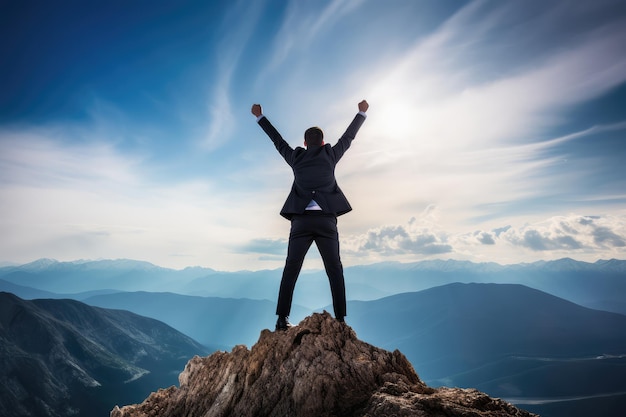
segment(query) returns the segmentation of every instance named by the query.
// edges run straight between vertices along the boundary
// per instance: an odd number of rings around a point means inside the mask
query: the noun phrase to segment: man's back
[[[292,167],[294,175],[294,181],[299,188],[311,190],[322,190],[331,191],[336,184],[335,174],[334,176],[336,161],[331,146],[328,144],[320,147],[304,149],[295,157]]]
[[[334,174],[336,165],[350,146],[365,119],[365,114],[359,113],[355,117],[347,129],[334,146],[328,144],[320,146],[310,146],[305,149],[301,147],[291,148],[266,117],[262,117],[258,122],[263,129],[270,138],[278,151],[292,168],[294,175],[294,180],[291,191],[281,211],[281,215],[289,219],[295,214],[302,214],[313,198],[323,211],[339,216],[352,210],[347,199],[337,184]]]

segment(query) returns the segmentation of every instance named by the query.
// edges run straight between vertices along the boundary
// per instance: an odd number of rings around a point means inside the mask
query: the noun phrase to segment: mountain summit
[[[344,417],[369,416],[508,416],[529,417],[533,415],[499,399],[494,399],[476,390],[453,388],[431,388],[422,382],[405,356],[399,351],[389,352],[359,340],[350,326],[337,322],[327,312],[306,317],[299,325],[284,332],[262,331],[258,342],[249,350],[240,344],[230,352],[217,352],[207,357],[193,357],[179,376],[180,388],[172,387],[153,393],[141,404],[113,408],[110,417],[185,416],[245,417],[260,416],[340,416]]]

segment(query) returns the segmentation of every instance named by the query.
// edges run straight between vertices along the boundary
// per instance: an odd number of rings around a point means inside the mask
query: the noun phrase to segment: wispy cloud
[[[7,184],[27,185],[41,188],[56,187],[62,188],[79,186],[85,189],[100,187],[113,188],[122,184],[126,186],[137,183],[136,168],[141,162],[141,157],[127,154],[122,156],[109,140],[94,140],[93,132],[80,127],[55,127],[32,128],[25,130],[7,130],[0,132],[0,182]]]
[[[595,140],[595,134],[624,131],[624,121],[610,124],[566,125],[566,113],[571,108],[608,92],[626,82],[626,56],[620,52],[626,36],[622,17],[605,16],[602,25],[585,24],[583,17],[603,9],[592,5],[571,8],[560,2],[548,5],[482,2],[470,2],[427,35],[416,39],[409,50],[401,50],[395,57],[384,50],[385,59],[374,63],[368,70],[345,74],[350,85],[362,85],[371,104],[370,115],[352,148],[336,171],[342,188],[348,195],[356,211],[341,219],[345,241],[343,247],[353,256],[391,256],[447,254],[451,256],[469,256],[471,249],[488,246],[499,252],[505,244],[501,234],[488,229],[476,232],[476,227],[493,225],[505,217],[515,224],[527,216],[539,222],[540,212],[551,216],[563,211],[595,209],[581,199],[596,194],[598,199],[609,198],[605,190],[582,188],[595,173],[595,161],[577,162],[577,169],[565,169],[572,150],[567,143]],[[283,40],[288,37],[315,45],[315,37],[299,39],[295,21],[302,18],[302,11],[295,5],[288,14],[275,48],[274,63],[284,62],[293,51],[292,43]],[[347,125],[346,111],[336,109],[352,105],[341,94],[337,102],[329,106],[336,114],[330,120],[328,131],[339,132]],[[546,243],[546,252],[563,250],[569,241],[572,250],[597,250],[588,244],[575,248],[577,240],[569,234],[561,243],[563,247]],[[437,206],[438,221],[425,228],[421,212]],[[511,227],[508,236],[520,229]],[[345,93],[340,85],[337,91]]]
[[[95,258],[102,256],[156,260],[160,258],[166,264],[170,253],[191,254],[196,261],[235,242],[233,212],[227,204],[234,199],[227,190],[217,193],[214,180],[177,179],[163,184],[150,175],[157,168],[152,164],[148,170],[144,156],[121,150],[105,138],[97,138],[93,130],[82,126],[57,126],[51,127],[36,127],[0,131],[0,213],[0,233],[7,238],[2,240],[0,251],[7,258],[25,262],[32,260],[34,253],[60,259]],[[231,255],[225,254],[222,259],[229,259]]]
[[[240,60],[245,49],[250,43],[265,3],[261,1],[252,2],[238,1],[233,6],[225,15],[219,32],[224,36],[213,51],[214,55],[210,57],[210,61],[215,63],[215,72],[212,79],[207,80],[212,87],[207,106],[209,114],[209,122],[204,136],[201,140],[202,147],[207,151],[212,151],[221,146],[231,138],[237,118],[233,113],[231,97],[235,73],[239,70]],[[254,48],[260,45],[253,45]]]
[[[543,143],[564,120],[564,112],[571,107],[603,94],[626,81],[626,56],[620,51],[626,35],[621,21],[611,22],[601,28],[585,28],[574,40],[563,35],[539,55],[528,54],[528,49],[539,48],[539,40],[532,30],[544,31],[570,17],[572,13],[559,6],[515,26],[511,23],[519,6],[515,3],[499,3],[484,17],[482,2],[473,2],[453,16],[425,39],[419,39],[412,50],[364,78],[363,84],[373,86],[370,94],[371,114],[351,155],[339,170],[346,178],[343,187],[363,194],[376,189],[392,198],[382,198],[389,204],[369,203],[378,212],[392,212],[408,218],[417,210],[431,203],[461,211],[467,216],[467,209],[505,201],[524,201],[552,192],[556,178],[549,170],[564,159],[563,155],[545,152],[554,142]],[[623,129],[621,122],[612,126],[587,127],[583,132],[572,132],[558,140],[585,139],[591,131],[602,129]],[[521,57],[499,55],[506,48],[518,50]]]
[[[307,50],[321,37],[329,36],[333,26],[341,22],[344,17],[359,7],[363,0],[352,1],[348,0],[333,0],[322,8],[303,2],[293,1],[288,3],[286,12],[280,28],[275,36],[272,50],[272,56],[265,71],[270,71],[274,70],[285,61],[291,53],[301,53]]]

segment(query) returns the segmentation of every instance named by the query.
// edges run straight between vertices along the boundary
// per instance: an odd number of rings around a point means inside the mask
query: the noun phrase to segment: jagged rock
[[[360,416],[506,416],[531,417],[531,414],[503,401],[471,389],[430,388],[422,382],[405,356],[398,351],[390,352],[360,341],[350,326],[338,322],[326,313],[309,316],[298,325],[285,332],[262,331],[258,342],[249,350],[244,346],[236,346],[230,353],[217,352],[207,357],[193,357],[179,376],[180,388],[172,387],[153,393],[141,404],[113,408],[110,417],[174,417],[178,416],[221,417],[297,416],[302,417],[339,416],[343,417]]]

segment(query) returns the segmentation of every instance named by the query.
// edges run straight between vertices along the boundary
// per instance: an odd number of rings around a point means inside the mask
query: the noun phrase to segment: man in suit
[[[321,255],[329,279],[335,316],[338,321],[343,322],[346,314],[346,302],[344,276],[340,256],[337,226],[337,217],[353,210],[337,183],[334,174],[335,166],[350,146],[365,119],[369,104],[364,100],[358,104],[359,111],[345,132],[334,146],[324,143],[323,131],[317,127],[306,129],[304,136],[304,147],[291,148],[262,112],[262,107],[258,104],[253,105],[251,111],[257,118],[257,122],[273,142],[277,150],[291,167],[294,174],[294,181],[289,195],[281,210],[280,214],[291,222],[287,257],[282,277],[276,313],[278,317],[275,330],[285,330],[292,326],[289,322],[288,317],[290,312],[295,285],[307,252],[314,241]]]

